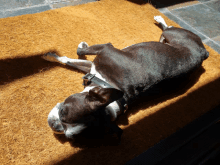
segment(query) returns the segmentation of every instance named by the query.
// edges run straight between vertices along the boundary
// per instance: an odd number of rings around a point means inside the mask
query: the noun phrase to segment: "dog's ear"
[[[94,88],[89,91],[88,100],[91,103],[95,104],[97,106],[106,106],[112,102],[118,100],[120,98],[122,98],[124,93],[121,91],[114,88],[103,88],[99,86]]]

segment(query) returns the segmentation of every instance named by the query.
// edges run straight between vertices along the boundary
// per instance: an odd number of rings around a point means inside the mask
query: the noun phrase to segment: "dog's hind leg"
[[[66,65],[73,67],[87,73],[90,72],[91,66],[92,66],[92,62],[87,60],[76,59],[72,59],[65,56],[61,57],[60,57],[54,53],[49,52],[49,53],[43,55],[42,58],[48,61],[54,62],[58,62],[63,64]]]
[[[161,25],[163,31],[169,28],[172,28],[174,26],[168,26],[165,21],[161,16],[154,16],[154,20]],[[160,38],[159,42],[166,44],[169,44],[169,42],[166,37],[164,33],[163,33]]]
[[[172,26],[168,26],[165,21],[161,16],[154,16],[154,20],[161,25],[163,31],[167,29],[168,28],[174,27]]]
[[[82,42],[78,45],[77,54],[77,55],[81,56],[82,55],[100,55],[103,49],[107,47],[108,46],[112,46],[112,47],[114,46],[110,43],[104,44],[100,44],[89,46],[88,45],[86,42]]]

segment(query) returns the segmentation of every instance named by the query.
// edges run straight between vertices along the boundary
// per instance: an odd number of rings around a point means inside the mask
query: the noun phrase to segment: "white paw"
[[[164,19],[160,16],[154,16],[154,20],[159,23],[165,23]]]
[[[81,42],[78,46],[78,48],[85,48],[89,47],[87,43],[85,42]]]
[[[61,57],[59,57],[58,60],[63,63],[66,64],[69,60],[69,58],[65,56]]]
[[[48,61],[55,62],[57,62],[57,60],[59,56],[58,56],[54,53],[53,53],[50,52],[45,54],[41,57],[44,59]]]

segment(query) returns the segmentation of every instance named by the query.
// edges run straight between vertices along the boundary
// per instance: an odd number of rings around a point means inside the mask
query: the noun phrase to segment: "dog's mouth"
[[[54,132],[54,133],[59,134],[64,134],[64,128],[59,118],[59,114],[58,114],[60,107],[60,103],[57,103],[57,104],[51,111],[48,116],[48,123],[50,127]]]
[[[60,110],[63,103],[57,103],[57,104],[51,111],[48,116],[48,123],[50,127],[55,134],[66,134],[64,135],[68,138],[73,138],[83,131],[86,127],[84,124],[72,124],[66,123],[61,121],[59,115],[59,110]]]

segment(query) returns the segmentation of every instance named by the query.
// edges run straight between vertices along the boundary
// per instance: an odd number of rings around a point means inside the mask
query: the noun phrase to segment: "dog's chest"
[[[102,76],[96,69],[95,65],[93,62],[90,72],[90,74],[96,75],[95,76],[104,81],[106,82],[108,81],[104,78]]]
[[[123,91],[124,93],[124,97],[127,103],[132,100],[135,100],[138,95],[142,92],[144,91],[145,87],[148,87],[148,76],[146,62],[140,60],[140,57],[132,60],[119,54],[118,56],[111,56],[111,58],[107,57],[97,58],[95,59],[90,72],[91,74],[95,74],[96,76],[104,81],[108,82],[111,85]]]

